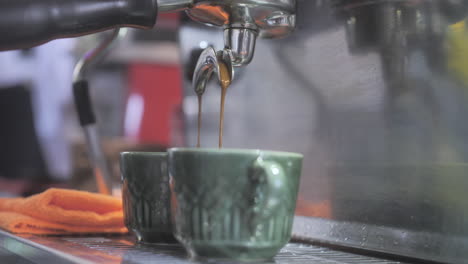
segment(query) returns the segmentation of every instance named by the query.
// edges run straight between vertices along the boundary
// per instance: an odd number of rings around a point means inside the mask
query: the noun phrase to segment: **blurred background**
[[[83,131],[79,123],[73,99],[72,84],[74,66],[85,53],[94,48],[110,33],[104,32],[99,34],[71,39],[62,39],[49,42],[38,47],[26,50],[0,52],[0,118],[2,123],[0,131],[0,189],[3,196],[33,194],[52,186],[66,187],[96,191],[96,185],[90,164]],[[152,31],[136,30],[128,30],[105,58],[94,63],[87,72],[91,95],[105,154],[113,170],[115,185],[120,184],[118,163],[119,151],[136,150],[161,151],[172,145],[185,145],[182,86],[182,70],[178,40],[178,31],[180,24],[180,14],[167,14],[159,16],[157,29]]]

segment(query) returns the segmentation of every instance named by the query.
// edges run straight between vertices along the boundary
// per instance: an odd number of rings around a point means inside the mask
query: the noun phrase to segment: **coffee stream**
[[[223,144],[223,134],[224,114],[224,110],[225,100],[227,89],[231,83],[231,79],[228,68],[223,62],[219,62],[219,71],[221,90],[220,116],[219,129],[219,148],[221,148]],[[198,127],[197,146],[199,149],[200,145],[200,137],[201,127],[202,111],[201,113],[202,105],[202,94],[198,94]]]
[[[200,142],[201,123],[202,115],[202,94],[198,94],[198,127],[197,144],[197,148],[199,148],[201,147]]]
[[[220,76],[220,83],[222,91],[221,92],[220,114],[219,131],[219,148],[221,148],[223,144],[223,130],[224,118],[225,100],[227,89],[230,85],[231,84],[231,80],[229,72],[227,67],[224,63],[220,62],[219,64]]]

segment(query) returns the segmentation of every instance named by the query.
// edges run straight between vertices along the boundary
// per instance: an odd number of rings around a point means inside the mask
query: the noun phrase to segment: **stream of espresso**
[[[201,146],[200,138],[202,114],[202,94],[198,94],[198,129],[197,144],[197,148],[200,148]]]
[[[220,111],[219,134],[219,148],[221,148],[223,144],[223,134],[224,114],[224,110],[225,100],[227,89],[231,83],[231,77],[229,71],[227,67],[223,62],[219,62],[219,67],[220,73],[219,71],[221,90],[221,96]],[[201,146],[200,141],[201,124],[202,116],[202,94],[198,94],[198,126],[197,145],[198,149]]]
[[[231,78],[227,67],[224,63],[220,62],[219,64],[220,76],[220,83],[222,91],[221,92],[220,114],[219,131],[219,148],[222,148],[223,142],[223,132],[224,116],[225,104],[225,100],[227,89],[230,86],[231,82]]]

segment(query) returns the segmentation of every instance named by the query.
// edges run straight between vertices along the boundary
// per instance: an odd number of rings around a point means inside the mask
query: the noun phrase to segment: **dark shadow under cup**
[[[120,159],[122,186],[122,194],[125,224],[128,229],[136,235],[138,241],[148,243],[175,243],[177,242],[172,233],[171,216],[169,177],[167,169],[167,153],[141,152],[122,152]]]

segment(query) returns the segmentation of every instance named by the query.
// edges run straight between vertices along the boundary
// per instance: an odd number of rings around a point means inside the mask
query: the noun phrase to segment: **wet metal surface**
[[[7,263],[122,263],[130,263],[134,264],[143,263],[177,264],[200,263],[205,263],[189,260],[183,248],[179,245],[162,245],[136,244],[134,239],[130,236],[51,237],[42,237],[27,235],[15,236],[0,230],[0,263]],[[336,264],[372,263],[393,264],[404,263],[398,261],[388,260],[334,250],[328,248],[298,243],[290,243],[271,261],[257,264],[309,264],[313,263]]]

